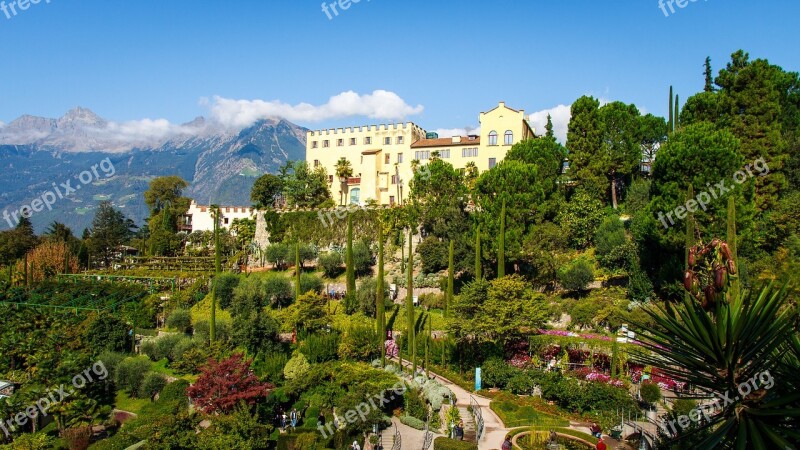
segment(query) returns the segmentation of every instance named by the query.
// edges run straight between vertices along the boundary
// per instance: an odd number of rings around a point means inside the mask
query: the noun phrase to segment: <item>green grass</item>
[[[136,414],[140,414],[143,408],[151,403],[150,398],[140,399],[132,398],[126,393],[118,390],[115,401],[116,409],[122,410]]]
[[[191,308],[191,315],[192,323],[196,324],[201,321],[210,321],[212,298],[211,294],[208,294],[204,299]],[[227,311],[223,310],[217,306],[216,317],[217,322],[232,322],[232,315]]]
[[[490,404],[491,409],[496,413],[508,428],[526,426],[557,427],[565,427],[569,426],[569,421],[560,417],[554,415],[537,409],[537,404],[542,401],[536,398],[526,397],[520,397],[511,399],[504,395],[502,398],[492,400]]]
[[[588,434],[579,431],[564,427],[553,426],[549,427],[545,426],[534,426],[532,427],[523,427],[515,428],[508,432],[507,437],[512,438],[517,435],[533,431],[541,431],[548,432],[552,429],[558,433],[578,438],[596,445],[600,440]]]
[[[164,358],[152,364],[151,369],[152,371],[163,375],[168,377],[187,380],[192,383],[199,377],[196,375],[180,375],[176,373],[170,368],[168,366],[168,360]]]

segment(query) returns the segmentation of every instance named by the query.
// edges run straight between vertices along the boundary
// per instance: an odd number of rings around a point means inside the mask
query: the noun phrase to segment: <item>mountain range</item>
[[[56,201],[30,217],[38,233],[54,221],[65,223],[77,234],[89,226],[100,201],[109,200],[139,225],[149,214],[143,196],[150,180],[157,176],[178,175],[191,184],[184,194],[201,204],[214,203],[239,206],[250,205],[249,193],[256,178],[265,173],[273,173],[288,160],[301,160],[305,158],[306,129],[280,118],[263,119],[243,129],[230,129],[201,117],[181,125],[172,125],[165,121],[149,121],[122,123],[107,121],[88,109],[78,107],[57,119],[25,115],[0,128],[0,215],[0,231],[16,223],[7,219],[3,211],[14,212],[40,198],[48,200],[46,192],[67,191],[58,187],[68,183],[75,190],[69,195],[59,194]]]

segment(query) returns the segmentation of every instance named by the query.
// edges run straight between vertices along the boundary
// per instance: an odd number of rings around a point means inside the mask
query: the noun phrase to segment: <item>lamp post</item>
[[[339,178],[340,184],[340,206],[344,206],[345,202],[345,198],[347,194],[347,187],[348,177],[344,176],[340,176]]]

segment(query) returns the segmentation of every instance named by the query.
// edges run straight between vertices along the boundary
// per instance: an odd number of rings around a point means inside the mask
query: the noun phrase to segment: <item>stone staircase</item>
[[[457,406],[461,419],[464,423],[464,440],[471,442],[477,442],[477,436],[476,427],[472,413],[471,414],[466,406]]]

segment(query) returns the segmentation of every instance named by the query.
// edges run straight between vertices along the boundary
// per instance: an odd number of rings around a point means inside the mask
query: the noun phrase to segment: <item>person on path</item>
[[[457,440],[463,440],[464,436],[464,425],[463,421],[459,421],[458,425],[455,428],[455,435]]]
[[[592,435],[597,438],[600,439],[602,436],[602,430],[599,425],[595,422],[590,429]]]
[[[361,448],[357,441],[358,440],[354,440],[350,448],[352,449],[350,450],[361,450]]]
[[[502,445],[501,449],[504,450],[512,450],[512,446],[511,439],[508,437],[506,437]]]
[[[318,421],[317,423],[318,427],[324,427],[326,423],[326,420],[324,415],[323,412],[320,412],[318,417]]]
[[[284,411],[281,416],[281,427],[285,432],[286,428],[287,420],[287,416]]]
[[[293,429],[296,429],[296,426],[298,422],[298,413],[296,409],[297,408],[293,408],[290,414],[291,425]]]
[[[596,446],[596,450],[607,450],[608,447],[607,446],[604,442],[602,437]]]

